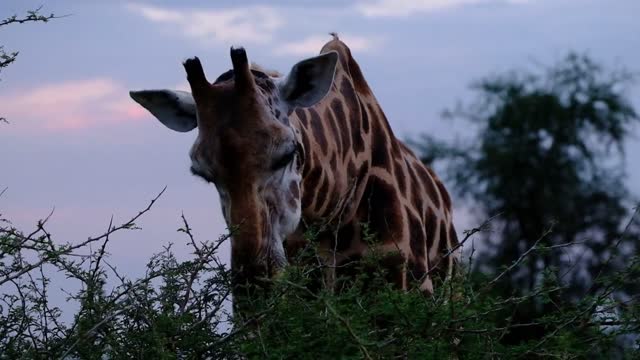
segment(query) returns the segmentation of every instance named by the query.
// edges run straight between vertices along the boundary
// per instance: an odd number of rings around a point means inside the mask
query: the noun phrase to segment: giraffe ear
[[[191,93],[183,91],[173,90],[143,90],[141,91],[130,91],[129,93],[132,99],[145,108],[166,126],[174,131],[183,132],[187,132],[192,130],[197,126],[196,105]]]
[[[324,98],[329,91],[331,87],[338,58],[338,52],[332,51],[315,57],[304,60],[294,65],[290,72],[285,78],[280,86],[281,98],[294,107],[308,107],[312,106]]]

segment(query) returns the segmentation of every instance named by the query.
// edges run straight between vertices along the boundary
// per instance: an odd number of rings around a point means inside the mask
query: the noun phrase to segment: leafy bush
[[[88,359],[261,358],[450,358],[578,358],[608,354],[631,357],[640,355],[637,343],[622,352],[617,344],[621,336],[638,333],[640,327],[637,297],[624,303],[612,302],[610,295],[615,289],[640,277],[640,259],[636,257],[624,270],[598,280],[606,290],[574,303],[555,303],[556,294],[566,290],[551,277],[525,296],[505,296],[494,288],[502,283],[498,280],[526,263],[526,256],[506,266],[497,277],[491,278],[461,268],[456,275],[438,286],[433,296],[425,296],[415,287],[406,292],[395,289],[385,281],[384,270],[377,266],[380,254],[374,252],[354,266],[359,276],[337,280],[337,287],[310,290],[323,267],[291,264],[279,277],[268,281],[268,289],[258,289],[242,316],[230,317],[231,274],[216,252],[229,235],[210,241],[196,241],[184,216],[181,231],[189,241],[194,254],[187,261],[178,261],[169,246],[148,261],[145,276],[132,280],[109,264],[107,250],[112,233],[136,229],[135,221],[151,209],[156,197],[148,207],[120,226],[111,225],[106,233],[77,244],[57,244],[46,230],[47,219],[40,221],[34,232],[26,233],[14,228],[4,219],[0,228],[0,284],[3,290],[0,309],[0,359],[77,358]],[[58,270],[81,285],[80,291],[68,295],[80,305],[69,323],[61,322],[62,312],[49,304],[50,270]],[[553,302],[556,310],[533,324],[511,323],[512,316],[521,308],[539,303]],[[514,327],[527,328],[533,332],[545,330],[540,338],[516,344],[505,341]],[[466,233],[464,243],[489,226],[485,224]],[[85,256],[76,256],[91,244],[99,244],[99,248]],[[557,247],[535,246],[529,252],[557,251]],[[317,256],[312,245],[302,255]],[[116,279],[119,285],[110,287],[105,284]],[[542,233],[541,238],[551,235],[550,229]]]

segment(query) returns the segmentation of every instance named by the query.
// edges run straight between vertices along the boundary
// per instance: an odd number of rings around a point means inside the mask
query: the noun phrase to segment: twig
[[[57,359],[62,360],[67,358],[70,353],[85,337],[90,335],[103,325],[115,317],[124,312],[128,310],[131,306],[122,309],[111,314],[103,319],[82,335],[78,336],[78,339]]]
[[[465,236],[457,245],[450,249],[448,249],[448,252],[443,255],[434,266],[431,266],[429,270],[425,274],[423,277],[429,275],[436,270],[442,261],[456,252],[460,248],[475,234],[479,232],[486,231],[489,227],[490,223],[496,218],[502,215],[502,213],[498,213],[483,222],[480,226],[464,231]]]
[[[569,247],[577,245],[585,244],[587,242],[585,241],[578,241],[574,242],[570,242],[559,244],[547,246],[544,246],[539,249],[543,250],[547,250],[561,248]]]
[[[109,241],[109,236],[107,236],[101,246],[101,247],[98,252],[98,256],[95,262],[95,265],[90,278],[93,282],[95,282],[98,272],[100,268],[100,263],[105,253],[106,246]],[[113,224],[113,216],[111,216],[109,224],[107,230],[111,229]]]
[[[327,300],[323,298],[323,301],[325,305],[336,318],[341,322],[342,322],[352,338],[355,340],[360,350],[366,359],[372,359],[366,347],[363,342],[354,331],[350,325],[347,319],[343,318],[333,307]]]
[[[487,284],[485,288],[490,288],[504,276],[512,270],[522,262],[529,254],[535,250],[537,246],[547,235],[551,233],[553,228],[553,224],[551,224],[527,251],[522,254],[516,261],[501,273]]]
[[[0,285],[2,285],[8,281],[18,278],[28,272],[53,259],[59,258],[61,255],[65,255],[72,252],[72,251],[86,246],[87,245],[100,240],[106,238],[113,233],[121,230],[134,228],[136,220],[149,211],[154,204],[165,191],[166,189],[166,185],[161,192],[153,199],[151,201],[147,207],[125,223],[117,227],[114,227],[105,233],[97,237],[89,238],[85,241],[75,245],[69,245],[57,252],[44,255],[40,260],[32,264],[24,266],[20,271],[7,275],[0,280]]]
[[[640,202],[634,209],[633,213],[631,214],[630,218],[622,232],[614,245],[610,250],[617,249],[620,244],[629,230],[631,225],[640,211]],[[603,264],[602,264],[598,273],[592,282],[592,284],[587,293],[593,291],[605,268],[607,267],[614,257],[614,253],[612,251],[611,254]]]
[[[208,260],[211,255],[215,253],[223,242],[231,236],[230,234],[222,235],[217,241],[208,251],[204,252],[197,245],[188,223],[183,213],[181,216],[184,224],[184,228],[178,230],[187,233],[191,243],[195,250],[195,253],[198,257],[197,262],[187,281],[186,292],[182,303],[179,308],[179,313],[183,314],[189,301],[192,291],[193,284],[197,278],[199,273],[204,267],[206,260]]]
[[[307,288],[305,287],[287,280],[283,281],[289,285],[304,291],[308,294],[317,299],[321,299],[327,308],[345,327],[349,333],[351,337],[355,340],[359,348],[363,355],[367,359],[372,359],[364,343],[360,338],[354,331],[350,325],[347,319],[343,318],[333,307],[325,298],[322,298]]]
[[[71,16],[69,14],[58,16],[52,13],[48,15],[41,15],[37,13],[42,9],[43,5],[37,8],[38,9],[27,11],[27,16],[20,18],[16,15],[11,16],[1,21],[0,22],[0,27],[15,23],[21,24],[29,22],[48,22],[49,20],[61,18]]]

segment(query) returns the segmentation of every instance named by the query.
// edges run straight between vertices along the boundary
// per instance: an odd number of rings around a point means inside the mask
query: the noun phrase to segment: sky
[[[77,242],[105,231],[112,215],[117,223],[134,215],[166,186],[167,190],[150,213],[138,223],[143,229],[114,236],[110,248],[112,263],[133,276],[141,272],[148,257],[172,241],[179,255],[187,255],[186,238],[177,232],[182,212],[189,220],[198,239],[214,239],[226,231],[215,188],[190,175],[188,151],[196,134],[171,132],[127,96],[130,89],[161,88],[188,89],[181,61],[195,55],[199,56],[210,79],[230,68],[229,46],[244,45],[251,61],[285,73],[298,61],[317,53],[334,30],[350,47],[397,135],[405,139],[425,132],[443,139],[473,138],[465,124],[442,119],[439,113],[461,101],[471,101],[470,83],[489,74],[556,62],[570,50],[585,51],[602,64],[640,70],[640,0],[457,0],[255,1],[139,1],[1,0],[0,19],[43,5],[43,12],[68,16],[43,24],[26,24],[0,28],[0,46],[20,52],[17,61],[0,74],[0,114],[11,122],[0,126],[0,190],[8,188],[0,198],[0,213],[26,232],[54,209],[48,228],[59,242]],[[628,145],[628,186],[640,196],[640,132],[636,128],[634,138]],[[454,218],[459,233],[476,224],[459,203]],[[628,90],[635,107],[640,108],[640,86]]]

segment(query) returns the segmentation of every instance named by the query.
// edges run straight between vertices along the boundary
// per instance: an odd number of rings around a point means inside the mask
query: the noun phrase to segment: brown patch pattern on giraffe
[[[439,258],[458,243],[451,217],[451,200],[443,184],[431,170],[423,165],[411,150],[396,138],[384,113],[376,100],[349,48],[336,37],[324,46],[321,52],[336,51],[340,56],[330,93],[320,103],[306,110],[297,110],[291,114],[292,126],[298,127],[306,153],[301,192],[304,223],[322,222],[332,216],[340,218],[331,223],[336,227],[329,235],[335,237],[327,244],[333,244],[339,263],[346,264],[365,255],[367,246],[377,246],[395,253],[386,258],[382,265],[388,269],[389,280],[403,288],[414,280],[428,278]],[[375,245],[364,244],[359,224],[368,224],[369,230],[375,234]],[[440,275],[445,268],[455,266],[455,262],[448,260],[438,265]],[[343,273],[348,273],[356,268],[350,267],[338,268]],[[349,200],[336,215],[336,210],[344,199]]]

